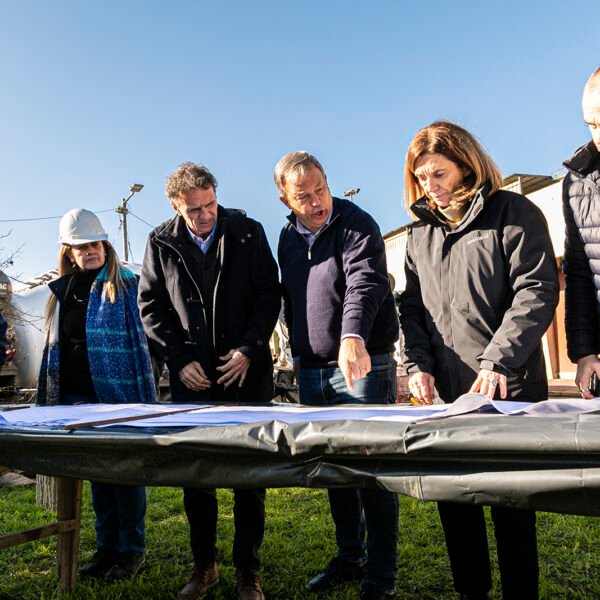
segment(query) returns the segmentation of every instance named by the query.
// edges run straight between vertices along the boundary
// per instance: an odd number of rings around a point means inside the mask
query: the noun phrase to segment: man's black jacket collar
[[[600,169],[600,153],[592,140],[576,150],[574,154],[570,158],[563,162],[563,165],[568,169],[583,175],[587,175],[591,171]]]
[[[245,244],[248,236],[252,235],[250,225],[245,218],[246,212],[240,209],[231,209],[218,206],[217,221],[217,235],[223,235],[226,231],[228,236],[236,240],[241,244]],[[161,241],[176,248],[181,249],[190,237],[184,220],[179,214],[155,229],[154,236],[157,241]]]

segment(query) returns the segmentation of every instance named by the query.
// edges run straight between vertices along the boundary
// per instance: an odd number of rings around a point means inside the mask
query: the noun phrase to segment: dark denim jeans
[[[398,500],[396,494],[382,490],[333,488],[328,490],[331,512],[336,529],[336,541],[338,548],[338,556],[350,562],[359,563],[366,561],[364,582],[388,591],[394,589],[396,581],[397,543],[398,531]],[[372,370],[367,376],[355,382],[354,392],[349,390],[340,369],[336,367],[316,368],[299,368],[298,379],[301,404],[327,406],[341,404],[387,404],[395,402],[396,392],[396,364],[391,353],[371,356]],[[365,545],[365,531],[368,537]]]
[[[145,528],[146,494],[144,486],[131,486],[91,482],[92,502],[96,517],[95,527],[97,548],[109,551],[115,554],[128,551],[145,552]],[[97,399],[93,396],[73,395],[62,395],[61,403],[67,405],[97,403]]]
[[[146,495],[144,486],[128,486],[91,482],[92,500],[93,506],[96,516],[95,531],[97,548],[119,553],[128,551],[139,552],[145,552],[145,527]]]

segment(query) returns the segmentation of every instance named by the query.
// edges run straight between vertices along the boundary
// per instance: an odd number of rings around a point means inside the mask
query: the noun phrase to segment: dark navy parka
[[[281,293],[276,265],[262,226],[245,215],[244,211],[219,207],[217,222],[217,261],[212,302],[212,320],[207,318],[198,278],[197,257],[198,249],[191,240],[184,221],[179,214],[150,232],[140,279],[138,300],[143,326],[154,349],[169,368],[173,401],[206,402],[205,394],[187,389],[179,380],[179,371],[192,361],[198,361],[204,367],[216,359],[207,352],[222,356],[232,349],[238,349],[252,360],[242,389],[235,384],[227,390],[240,402],[269,402],[273,395],[273,374],[269,343],[280,309]],[[210,376],[211,380],[219,377],[218,372]]]

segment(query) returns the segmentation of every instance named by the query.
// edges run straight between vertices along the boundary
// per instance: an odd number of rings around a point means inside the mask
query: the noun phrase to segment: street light
[[[120,218],[122,230],[123,256],[123,261],[128,262],[128,250],[127,227],[127,215],[129,212],[127,208],[127,203],[132,197],[136,193],[142,190],[144,186],[136,183],[129,187],[130,193],[127,197],[122,199],[121,205],[114,210],[122,216]]]
[[[359,193],[360,192],[360,188],[351,188],[343,193],[344,196],[349,199],[350,202],[353,202],[353,196]]]

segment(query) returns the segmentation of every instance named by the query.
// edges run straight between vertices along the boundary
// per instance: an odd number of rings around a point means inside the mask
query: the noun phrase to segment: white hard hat
[[[61,218],[59,229],[59,243],[71,245],[75,246],[98,241],[104,241],[108,239],[108,235],[105,231],[98,217],[92,212],[85,209],[77,208],[69,211]]]

